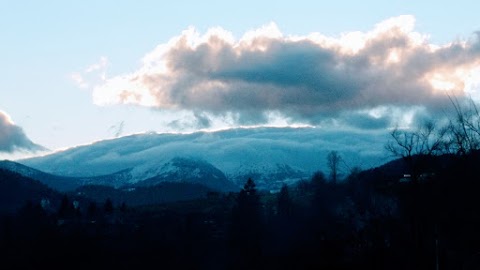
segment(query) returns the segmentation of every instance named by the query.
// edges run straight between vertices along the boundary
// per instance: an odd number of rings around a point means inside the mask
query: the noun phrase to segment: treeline
[[[203,199],[173,203],[144,206],[131,206],[107,199],[104,203],[78,202],[78,198],[64,197],[57,206],[28,203],[18,213],[2,217],[0,224],[0,264],[3,269],[47,267],[51,269],[104,267],[124,269],[140,268],[177,269],[480,269],[480,198],[479,194],[480,154],[477,150],[463,155],[446,155],[429,157],[427,170],[418,173],[417,178],[405,177],[400,172],[409,170],[408,164],[401,159],[376,169],[364,171],[356,170],[342,180],[332,174],[328,177],[320,172],[290,187],[284,186],[279,193],[273,194],[258,191],[250,178],[239,193],[224,194],[211,192]],[[424,160],[422,156],[413,156],[414,161]]]

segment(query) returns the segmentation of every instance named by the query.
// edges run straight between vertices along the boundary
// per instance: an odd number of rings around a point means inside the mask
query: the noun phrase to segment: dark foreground
[[[28,202],[15,213],[3,214],[0,223],[0,269],[278,269],[480,269],[480,166],[478,153],[467,157],[442,157],[429,161],[429,170],[407,179],[400,179],[403,168],[400,161],[373,170],[353,172],[343,180],[337,182],[327,179],[320,173],[291,187],[285,187],[277,194],[257,192],[253,181],[248,181],[240,193],[223,194],[212,192],[204,199],[156,205],[131,207],[121,202],[106,201],[102,203],[66,196],[59,203]]]

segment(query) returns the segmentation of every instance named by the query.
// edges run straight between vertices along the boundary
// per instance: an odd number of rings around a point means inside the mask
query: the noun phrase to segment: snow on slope
[[[202,160],[198,160],[186,158],[175,158],[163,165],[154,177],[138,182],[137,185],[142,186],[152,186],[164,182],[185,182],[189,183],[200,184],[212,189],[226,192],[233,191],[238,191],[239,187],[227,179],[224,173],[209,163]]]
[[[253,128],[251,129],[236,129],[213,132],[199,132],[188,134],[160,134],[152,133],[132,135],[116,139],[101,141],[89,145],[76,147],[50,155],[17,161],[34,168],[57,175],[83,177],[106,175],[129,169],[131,177],[129,181],[132,183],[156,176],[164,165],[176,157],[184,157],[206,161],[221,170],[230,180],[238,182],[247,175],[253,172],[262,174],[258,178],[267,181],[267,176],[288,179],[309,175],[318,170],[326,171],[326,157],[329,151],[334,150],[338,151],[345,161],[343,169],[345,173],[350,167],[358,166],[366,168],[383,164],[389,158],[383,149],[388,136],[384,133],[357,133],[350,131],[331,131],[318,128]]]
[[[267,187],[271,190],[280,190],[283,184],[291,184],[296,182],[299,180],[308,178],[312,174],[299,168],[293,168],[287,164],[273,164],[266,162],[256,164],[247,166],[242,165],[232,174],[226,176],[239,186],[243,186],[249,178],[255,179],[256,185],[260,187]]]

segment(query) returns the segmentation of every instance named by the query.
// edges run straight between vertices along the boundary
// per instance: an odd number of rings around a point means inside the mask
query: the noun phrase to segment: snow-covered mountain
[[[202,160],[198,160],[185,158],[179,158],[177,157],[166,163],[155,172],[156,176],[137,182],[136,186],[151,186],[166,182],[184,182],[204,185],[209,188],[222,191],[236,191],[240,188],[227,179],[224,173],[209,163]]]
[[[236,129],[213,132],[199,132],[187,134],[163,134],[151,133],[132,135],[68,149],[48,155],[17,161],[42,171],[62,176],[79,177],[103,176],[120,173],[117,180],[118,184],[132,184],[148,179],[171,179],[175,175],[183,177],[207,170],[205,166],[199,170],[193,167],[207,164],[219,170],[232,182],[241,185],[248,177],[252,177],[263,188],[278,187],[280,183],[294,181],[306,177],[319,170],[326,171],[326,157],[329,151],[337,150],[344,160],[342,169],[346,172],[352,167],[357,166],[367,168],[383,164],[388,158],[383,147],[388,136],[383,133],[322,130],[318,128],[253,128],[249,129]],[[177,166],[179,160],[189,160],[194,166]]]
[[[72,191],[82,186],[91,185],[95,185],[110,186],[114,188],[142,186],[147,187],[167,182],[172,183],[185,183],[202,185],[211,190],[227,192],[232,191],[236,191],[239,189],[235,184],[228,180],[221,171],[209,163],[199,160],[183,158],[176,158],[158,167],[145,170],[142,174],[139,170],[127,169],[112,174],[87,177],[78,177],[60,176],[44,172],[13,161],[5,160],[0,162],[0,168],[8,171],[13,172],[40,182],[51,188],[64,192],[68,191]]]
[[[255,164],[247,166],[242,165],[230,175],[227,177],[239,186],[243,186],[248,179],[249,178],[255,179],[256,185],[260,187],[267,187],[271,190],[280,190],[283,184],[291,184],[303,179],[307,178],[311,175],[309,173],[299,168],[293,168],[287,164],[273,164],[266,162]]]

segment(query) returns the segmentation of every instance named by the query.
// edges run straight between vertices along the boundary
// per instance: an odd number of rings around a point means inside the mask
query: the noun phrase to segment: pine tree
[[[95,202],[90,202],[90,203],[87,209],[87,215],[90,219],[94,219],[96,217],[97,211],[97,206]]]
[[[106,214],[112,214],[114,210],[113,203],[111,199],[109,198],[107,198],[104,204],[104,210]]]
[[[278,195],[277,202],[278,215],[282,217],[290,217],[292,213],[292,202],[289,194],[289,190],[287,186],[283,185]]]
[[[258,195],[254,181],[250,177],[237,197],[237,203],[233,210],[233,215],[231,235],[231,243],[240,256],[239,260],[243,263],[252,263],[257,262],[261,254],[262,224],[261,207],[259,195]]]
[[[63,219],[72,218],[75,214],[75,210],[72,203],[71,203],[66,195],[64,195],[61,202],[58,212],[58,214],[59,218]]]

